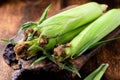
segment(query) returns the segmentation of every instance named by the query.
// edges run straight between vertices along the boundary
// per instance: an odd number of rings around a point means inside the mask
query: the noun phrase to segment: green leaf
[[[97,42],[91,46],[90,47],[89,49],[93,48],[106,43],[119,39],[120,39],[120,37],[116,37],[118,38],[113,38],[105,40],[98,42]]]
[[[34,22],[28,22],[24,23],[21,27],[21,30],[23,30],[33,26],[34,26],[38,25]]]
[[[91,49],[98,46],[108,42],[113,41],[119,39],[120,39],[120,37],[116,37],[118,38],[114,38],[102,41],[98,42],[97,42],[94,44],[90,46],[89,46],[92,42],[94,39],[88,41],[90,42],[86,45],[82,45],[84,46],[82,47],[81,48],[82,51],[79,53],[74,55],[73,53],[72,59],[73,58],[75,58],[79,56],[86,51],[86,50]]]
[[[11,40],[4,39],[0,39],[0,40],[5,42],[9,42],[13,44],[17,44],[17,43]]]
[[[32,66],[38,64],[38,63],[46,58],[46,56],[41,56],[41,57],[34,61],[31,65]]]
[[[69,70],[78,75],[78,77],[82,78],[81,77],[79,72],[73,64],[69,62],[67,62],[67,66],[66,64],[65,69],[68,68],[69,68]]]
[[[57,63],[58,66],[64,69],[72,72],[78,75],[78,77],[82,78],[81,77],[79,72],[73,64],[69,62],[64,63],[66,64],[61,63]]]
[[[29,56],[27,57],[28,59],[32,57],[37,55],[37,52],[42,50],[42,48],[36,43],[33,44],[27,49]]]
[[[108,64],[103,64],[99,67],[89,75],[83,80],[100,80],[106,70],[108,66]]]
[[[50,4],[44,11],[39,21],[38,20],[38,24],[40,24],[45,20],[46,20],[48,12],[51,6]]]
[[[50,53],[49,53],[44,50],[43,52],[47,57],[48,59],[55,63],[56,63],[55,59],[52,57]]]
[[[46,52],[45,50],[44,53],[47,57],[47,58],[56,64],[61,68],[72,72],[76,74],[80,77],[81,77],[78,70],[76,68],[73,64],[67,61],[66,60],[65,64],[57,62],[55,60],[51,55],[51,54]]]

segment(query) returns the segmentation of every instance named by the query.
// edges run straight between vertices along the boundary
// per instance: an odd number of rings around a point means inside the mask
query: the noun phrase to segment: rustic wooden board
[[[0,0],[0,34],[0,38],[4,38],[8,39],[15,35],[21,24],[27,21],[37,21],[39,18],[41,14],[46,7],[46,6],[50,4],[50,3],[53,4],[51,9],[49,13],[49,16],[53,15],[61,9],[70,5],[77,4],[82,4],[87,2],[94,1],[92,0],[4,0]],[[88,74],[89,73],[99,65],[104,62],[110,64],[110,66],[106,72],[105,75],[106,80],[120,80],[120,45],[120,40],[116,40],[108,44],[99,51],[97,53],[97,55],[96,55],[82,68],[81,73],[86,74],[86,73]],[[0,41],[0,80],[9,80],[10,77],[13,71],[4,61],[2,57],[3,50],[6,44]],[[93,0],[100,3],[105,3],[109,5],[110,7],[111,8],[116,7],[120,7],[120,1],[118,0],[111,0],[113,1],[108,0],[104,1],[104,0]],[[112,35],[109,36],[116,35],[115,33],[120,31],[120,28],[118,28],[115,32],[114,31]],[[119,33],[118,36],[120,35]]]

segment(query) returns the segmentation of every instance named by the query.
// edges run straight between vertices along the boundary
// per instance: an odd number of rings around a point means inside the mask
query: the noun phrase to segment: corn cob
[[[58,46],[58,47],[54,49],[54,55],[59,59],[57,60],[61,59],[60,60],[68,58],[74,58],[79,56],[89,48],[89,47],[97,42],[108,34],[120,25],[120,9],[113,9],[109,11],[99,18],[92,23],[80,33],[69,43],[70,45],[68,46],[64,45]],[[61,50],[63,52],[58,52]],[[64,54],[64,57],[61,56]]]
[[[31,40],[32,41],[27,41],[19,43],[14,47],[14,51],[15,51],[17,57],[22,58],[23,56],[22,57],[18,55],[20,51],[21,53],[21,50],[24,51],[24,52],[22,53],[27,55],[26,56],[26,57],[30,56],[28,57],[35,56],[38,51],[42,51],[43,49],[40,47],[39,46],[37,42],[38,40],[38,38],[35,39]],[[60,36],[55,38],[51,38],[49,41],[49,43],[45,46],[44,47],[46,51],[50,51],[52,49],[58,44],[60,44],[68,42],[71,40],[80,32],[85,28],[89,25],[88,24],[86,25],[85,25],[70,32],[64,34]],[[26,48],[26,50],[27,48],[26,53],[25,52],[25,50],[24,50],[25,48],[24,46],[28,46]]]
[[[86,24],[91,22],[97,18],[102,15],[103,11],[106,9],[106,5],[101,5],[94,2],[90,2],[92,3],[88,3],[77,7],[66,11],[62,12],[61,13],[54,16],[53,17],[49,18],[42,23],[37,27],[39,27],[38,32],[39,30],[41,34],[40,35],[38,42],[40,46],[46,46],[50,40],[51,38],[55,38],[66,33],[71,31]]]
[[[100,80],[102,76],[106,70],[109,65],[107,64],[101,64],[100,67],[99,67],[89,75],[83,80]]]
[[[77,28],[86,24],[87,23],[91,22],[97,18],[102,15],[103,11],[106,10],[106,5],[101,5],[97,3],[93,2],[91,2],[86,4],[70,9],[71,10],[67,10],[58,14],[47,19],[42,23],[38,26],[42,36],[43,35],[44,35],[48,37],[48,38],[53,37],[57,37],[55,36],[61,35],[65,33],[73,30]]]
[[[40,47],[48,49],[52,49],[56,44],[58,44],[57,42],[63,43],[64,42],[65,44],[65,41],[62,42],[61,37],[62,39],[65,35],[66,42],[67,41],[71,40],[72,36],[73,38],[74,36],[77,32],[77,31],[69,37],[69,38],[68,40],[66,36],[67,32],[70,33],[70,31],[74,30],[78,28],[80,28],[84,25],[91,22],[97,18],[102,15],[103,11],[107,8],[106,7],[105,5],[99,5],[98,3],[92,2],[90,3],[88,3],[77,7],[63,12],[45,20],[41,22],[39,21],[40,22],[39,26],[35,24],[35,26],[31,27],[30,26],[30,30],[28,28],[28,32],[30,31],[30,37],[32,33],[33,33],[33,34],[37,32],[39,37],[40,38],[38,39],[37,39]],[[16,48],[16,45],[15,48],[15,53],[18,54],[17,51],[17,47],[18,47],[19,50],[21,50],[23,49],[21,48],[25,48],[23,47],[20,48],[22,49],[19,48],[19,44],[21,46],[21,45],[23,46],[23,44],[26,45],[28,44],[24,44],[27,42],[20,44],[18,43]],[[31,51],[32,49],[33,51],[35,47],[29,45],[29,47],[26,47]],[[28,41],[32,40],[33,39],[29,38],[29,34],[27,40]],[[48,7],[45,12],[47,13],[47,12],[49,8],[50,7]],[[38,37],[35,36],[35,38],[33,40],[35,39],[38,38]],[[36,46],[38,46],[36,42],[35,42]],[[64,23],[67,22],[66,24]],[[35,41],[33,41],[31,41],[33,42]],[[19,53],[20,51],[18,51]],[[35,54],[34,52],[33,54]]]
[[[45,51],[46,49],[47,51],[52,49],[56,46],[61,44],[66,43],[70,41],[77,35],[78,35],[79,31],[80,32],[88,26],[90,24],[86,24],[88,25],[85,25],[81,27],[69,32],[54,38],[50,38],[48,43],[45,47]]]

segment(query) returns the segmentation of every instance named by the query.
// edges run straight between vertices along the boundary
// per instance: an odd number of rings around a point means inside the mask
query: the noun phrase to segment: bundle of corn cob
[[[86,28],[81,32],[73,39],[70,41],[69,45],[65,44],[66,45],[61,45],[54,49],[54,53],[56,57],[57,55],[57,59],[60,58],[62,58],[63,54],[64,54],[64,55],[63,59],[70,58],[74,58],[79,56],[83,53],[93,45],[108,34],[120,25],[120,19],[119,21],[120,15],[120,9],[113,9],[109,11],[99,18],[93,22]]]
[[[97,3],[93,2],[92,2],[74,8],[60,13],[45,20],[43,19],[46,19],[42,17],[40,21],[37,23],[32,23],[34,22],[27,23],[23,25],[23,28],[25,28],[25,36],[27,36],[24,40],[26,41],[17,44],[14,49],[17,56],[22,58],[23,57],[32,56],[36,55],[36,52],[40,50],[46,50],[48,51],[52,49],[59,44],[64,43],[66,43],[70,41],[79,33],[85,28],[93,21],[102,15],[104,13],[102,12],[106,10],[106,5],[101,5]],[[43,16],[46,15],[48,11],[50,6],[44,11]],[[23,54],[25,56],[19,56],[19,54]],[[35,50],[36,49],[38,50]]]
[[[115,29],[120,25],[120,9],[113,9],[109,11],[104,14],[102,13],[106,10],[107,6],[102,4],[102,5],[95,2],[91,2],[86,4],[85,4],[60,13],[47,19],[46,20],[46,16],[50,7],[50,6],[47,7],[43,14],[41,18],[37,23],[33,22],[29,22],[24,24],[21,29],[25,31],[24,32],[25,37],[22,41],[17,43],[14,48],[15,53],[17,58],[27,58],[27,59],[37,55],[40,50],[41,52],[41,58],[36,61],[35,62],[35,63],[44,59],[48,57],[51,60],[59,66],[61,67],[63,65],[60,63],[65,63],[66,60],[67,62],[71,59],[75,58],[83,54],[86,50],[90,49],[95,45],[97,44],[99,40],[100,40]],[[67,68],[63,68],[69,70],[70,70],[68,66]],[[79,75],[77,71],[74,69],[76,73]]]

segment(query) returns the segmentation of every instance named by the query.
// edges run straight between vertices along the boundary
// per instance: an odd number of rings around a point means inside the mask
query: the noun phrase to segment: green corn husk
[[[34,39],[34,37],[38,37],[39,36],[35,36],[36,31],[37,33],[38,27],[36,27],[46,20],[48,12],[51,6],[50,4],[44,11],[39,21],[37,22],[30,22],[32,21],[24,23],[21,27],[19,31],[24,30],[25,30],[24,33],[26,39],[25,40],[25,41],[29,41]],[[33,32],[32,33],[28,31],[27,32],[25,31],[29,29],[32,29]]]
[[[44,11],[39,21],[38,20],[38,24],[40,24],[46,20],[48,12],[51,6],[50,4]]]
[[[65,48],[64,47],[64,52],[66,55],[67,56],[62,58],[64,59],[69,58],[74,58],[79,56],[89,48],[89,47],[97,42],[108,34],[115,29],[120,25],[120,9],[113,9],[109,11],[102,16],[92,23],[80,33],[70,42],[70,46]],[[58,57],[60,57],[59,55]]]
[[[58,14],[47,19],[42,23],[38,26],[41,33],[41,36],[44,35],[48,37],[48,38],[53,37],[57,37],[55,36],[61,35],[65,33],[73,30],[90,22],[91,22],[97,18],[102,15],[103,11],[107,9],[105,8],[108,6],[104,5],[101,5],[95,2],[91,2],[86,4],[70,9],[65,11]]]
[[[97,18],[102,15],[103,11],[106,9],[106,5],[101,5],[97,3],[94,2],[90,2],[92,3],[89,3],[79,6],[75,8],[73,8],[69,10],[62,12],[54,16],[47,19],[37,27],[39,27],[39,30],[37,30],[41,32],[38,42],[40,45],[41,46],[48,46],[46,48],[52,49],[54,45],[53,45],[56,41],[53,40],[53,38],[57,38],[62,35],[78,28],[86,24],[91,22]],[[43,44],[41,45],[41,40],[42,41],[44,40],[43,36],[46,37],[49,44]],[[99,11],[96,11],[97,10]]]
[[[85,25],[70,32],[69,32],[57,37],[58,38],[52,38],[50,39],[48,44],[45,46],[45,50],[48,51],[52,50],[57,44],[60,44],[65,43],[72,40],[75,36],[85,28],[89,25],[88,24],[86,25]],[[20,45],[24,45],[22,44],[27,45],[29,46],[27,50],[27,55],[28,53],[29,58],[36,55],[38,51],[43,51],[43,48],[39,46],[37,42],[38,40],[38,38],[34,39],[30,41],[27,41],[17,44],[20,48],[19,44]],[[18,46],[17,48],[16,45],[14,49],[16,49],[15,52],[17,54],[18,54],[17,50]],[[21,47],[23,48],[25,47]],[[22,50],[24,49],[20,49]]]
[[[83,80],[100,80],[103,75],[108,67],[110,65],[106,64],[101,64],[103,65],[99,65],[101,66],[99,67],[89,75]]]
[[[38,50],[40,50],[42,46],[42,48],[47,50],[52,49],[55,45],[60,43],[64,43],[71,40],[74,34],[73,33],[70,37],[69,35],[69,39],[65,36],[67,36],[66,34],[70,32],[71,30],[71,32],[76,29],[81,27],[86,24],[91,22],[96,19],[100,16],[101,16],[104,10],[106,10],[106,5],[101,5],[97,3],[93,2],[91,2],[86,4],[70,9],[71,10],[67,10],[58,14],[47,19],[46,18],[47,12],[48,14],[49,6],[46,9],[44,13],[42,18],[41,19],[38,23],[37,25],[36,23],[32,25],[31,24],[31,22],[29,25],[29,23],[22,28],[26,28],[25,29],[29,28],[33,30],[32,33],[27,33],[28,35],[27,34],[27,39],[25,38],[26,39],[25,42],[25,46],[27,42],[26,41],[31,41],[34,42],[34,39],[39,41],[37,41],[30,46],[29,44],[29,47],[27,51],[27,53],[33,54],[37,54],[33,51],[37,52]],[[34,36],[36,32],[39,32],[40,34],[38,39],[38,36]],[[35,51],[35,48],[39,48],[39,47],[40,45],[40,49],[37,50],[37,51]],[[64,40],[66,39],[66,41],[64,41],[60,39],[63,38],[66,37]],[[18,47],[19,47],[19,45],[21,46],[21,44],[17,43]],[[42,37],[44,37],[49,40],[44,40],[44,38]],[[21,47],[21,49],[22,51],[22,48],[25,48],[23,47]],[[15,53],[17,54],[17,49]],[[47,41],[48,42],[43,42],[43,41]],[[24,43],[23,41],[22,46]],[[31,43],[29,42],[30,45]],[[30,24],[31,26],[30,28]],[[76,35],[76,32],[75,33]],[[38,43],[40,44],[37,44]]]
[[[90,24],[86,24],[88,25],[85,25],[74,30],[59,36],[54,38],[50,38],[48,43],[45,47],[45,51],[46,49],[47,51],[53,49],[55,46],[66,43],[72,40],[75,36],[79,34],[79,32],[80,32],[88,26]]]

